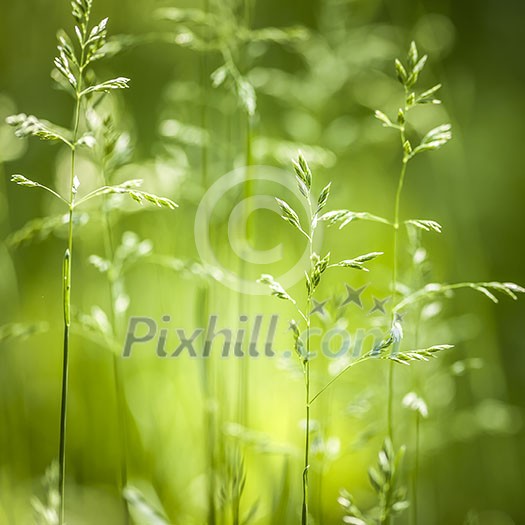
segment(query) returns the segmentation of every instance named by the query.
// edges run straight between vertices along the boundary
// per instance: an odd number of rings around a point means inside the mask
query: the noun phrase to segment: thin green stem
[[[63,281],[64,291],[63,300],[64,322],[63,357],[62,372],[59,449],[59,489],[60,509],[59,524],[63,525],[65,521],[65,490],[66,456],[67,418],[68,384],[69,372],[70,329],[71,323],[70,314],[71,306],[72,270],[73,248],[73,217],[75,197],[75,172],[76,150],[73,146],[71,154],[70,192],[68,226],[68,241],[63,263]],[[81,98],[77,94],[75,108],[73,139],[74,144],[78,135],[80,119]]]
[[[392,303],[395,304],[397,296],[399,265],[399,240],[400,218],[401,198],[406,176],[408,162],[409,160],[405,152],[406,132],[406,128],[404,120],[399,126],[401,144],[403,157],[402,158],[402,164],[396,192],[394,212],[393,264],[392,285],[393,300]],[[393,436],[394,432],[393,409],[395,390],[395,381],[394,368],[395,364],[392,360],[389,365],[388,380],[387,420],[387,429],[388,435],[392,443],[394,443]],[[405,87],[403,115],[407,113],[407,102],[408,92]],[[395,322],[395,312],[393,309],[393,317],[392,322]]]
[[[388,410],[387,419],[387,429],[390,440],[392,440],[393,436],[393,410],[394,388],[394,369],[395,363],[392,361],[390,361],[388,371],[388,395],[387,412]]]
[[[421,418],[420,414],[416,411],[415,420],[415,460],[413,476],[413,486],[412,490],[413,494],[412,513],[412,524],[417,525],[418,519],[418,480],[419,472],[420,450],[420,424]]]
[[[58,485],[60,506],[59,517],[59,525],[65,525],[65,486],[66,464],[67,416],[67,408],[69,384],[69,361],[71,320],[70,316],[71,306],[72,274],[73,248],[73,216],[75,207],[76,191],[75,179],[76,175],[76,145],[79,133],[81,104],[82,98],[81,96],[85,63],[85,48],[86,32],[85,30],[81,44],[81,55],[78,78],[75,95],[74,125],[71,146],[71,162],[69,188],[69,194],[68,241],[63,264],[63,283],[64,289],[63,300],[64,322],[63,352],[60,421],[59,456],[59,474]]]
[[[74,203],[74,207],[76,208],[94,198],[99,196],[104,195],[110,192],[112,188],[111,186],[104,186],[93,190],[85,195],[80,199]]]
[[[61,201],[68,206],[71,204],[58,193],[52,189],[44,185],[37,183],[36,182],[37,187],[42,189],[48,192]]]
[[[309,497],[308,493],[309,477],[309,470],[310,466],[309,462],[310,448],[310,423],[311,415],[310,392],[311,367],[310,358],[311,343],[310,342],[311,319],[312,303],[312,291],[308,291],[305,315],[307,329],[306,350],[306,355],[303,362],[305,385],[305,407],[306,417],[305,434],[304,457],[304,467],[302,479],[302,493],[303,497],[302,508],[302,525],[308,525],[309,519],[308,503]],[[312,204],[309,196],[308,201],[311,218],[309,232],[309,245],[310,265],[311,267],[313,256],[313,245],[315,229]]]
[[[306,355],[304,365],[305,391],[305,405],[306,417],[305,434],[304,457],[304,465],[302,481],[302,491],[303,495],[302,512],[302,525],[308,525],[308,489],[309,473],[310,431],[310,412],[311,408],[309,400],[310,396],[310,331],[311,321],[309,312],[311,311],[311,298],[309,295],[307,302],[307,330]]]
[[[346,366],[346,367],[335,376],[323,387],[310,399],[309,404],[311,405],[333,384],[343,375],[351,368],[360,363],[372,357],[370,352],[369,352]]]
[[[122,373],[116,353],[112,349],[112,367],[117,409],[117,420],[120,445],[120,480],[119,492],[122,498],[124,513],[124,525],[128,524],[130,519],[128,507],[127,503],[124,497],[124,490],[127,486],[128,474],[128,467],[127,463],[128,453],[128,443],[126,413],[126,407],[124,391]],[[110,305],[109,311],[111,327],[113,327],[114,337],[118,341],[118,335],[121,324],[118,319],[119,315],[116,311],[116,306],[117,297],[115,291],[116,284],[118,277],[112,269],[108,274],[108,282]],[[106,196],[103,200],[103,208],[104,242],[106,259],[113,262],[115,259],[115,252],[112,228],[109,213],[108,200]],[[102,162],[101,171],[105,186],[108,184],[105,162]]]

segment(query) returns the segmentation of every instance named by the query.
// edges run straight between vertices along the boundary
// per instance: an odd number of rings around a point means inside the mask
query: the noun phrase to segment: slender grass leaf
[[[383,255],[383,252],[372,252],[367,254],[351,259],[344,260],[330,266],[333,267],[344,267],[356,269],[361,270],[368,272],[369,270],[363,264],[373,260],[379,256]]]
[[[293,163],[294,168],[297,175],[303,182],[310,192],[311,189],[312,181],[312,173],[309,167],[307,162],[302,153],[299,153],[297,160],[294,160]]]
[[[377,110],[374,113],[375,118],[382,122],[383,126],[385,127],[399,129],[399,126],[398,126],[391,121],[386,114],[381,111]]]
[[[40,218],[31,220],[20,229],[10,235],[6,240],[7,245],[11,248],[16,248],[33,241],[41,241],[46,239],[51,235],[59,230],[64,228],[69,222],[69,214],[65,214],[57,216]],[[84,226],[89,220],[89,215],[85,213],[75,214],[73,218],[73,227]]]
[[[287,293],[283,286],[274,279],[274,277],[268,274],[263,274],[257,282],[261,284],[266,285],[270,288],[271,295],[275,296],[280,299],[290,301],[295,305],[295,300]]]
[[[70,139],[68,138],[71,134],[69,130],[66,130],[47,121],[39,119],[34,116],[21,113],[21,114],[11,116],[6,119],[6,123],[15,128],[15,135],[20,138],[31,136],[35,136],[43,140],[52,141],[60,141],[71,147],[72,145]]]
[[[354,212],[347,210],[334,210],[329,212],[328,212],[319,217],[319,221],[325,221],[329,223],[329,225],[334,225],[340,222],[339,229],[343,228],[354,221],[361,220],[391,225],[391,222],[384,218],[365,212]]]
[[[322,190],[318,199],[316,214],[318,214],[323,210],[327,203],[329,198],[331,186],[331,183],[329,183]]]
[[[395,66],[397,77],[400,83],[404,85],[406,84],[408,77],[407,72],[405,68],[401,62],[397,59],[395,61]]]
[[[130,79],[125,77],[118,77],[87,88],[82,91],[79,96],[83,97],[89,94],[99,92],[108,93],[113,90],[124,89],[129,88]]]
[[[290,205],[283,200],[276,198],[277,202],[282,214],[281,217],[287,222],[288,222],[296,228],[303,233],[305,233],[301,226],[300,220],[298,215],[293,209]]]
[[[435,221],[431,220],[421,220],[409,220],[405,221],[405,224],[414,226],[425,231],[430,232],[432,231],[438,233],[442,233],[442,226]]]

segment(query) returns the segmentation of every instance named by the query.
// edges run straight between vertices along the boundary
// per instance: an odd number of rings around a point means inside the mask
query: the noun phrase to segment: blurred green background
[[[425,89],[441,81],[443,105],[417,114],[415,133],[450,120],[455,140],[442,151],[417,159],[409,169],[402,216],[438,219],[445,233],[423,236],[432,264],[427,270],[429,279],[443,282],[502,280],[524,284],[525,181],[522,158],[525,75],[523,64],[525,4],[521,2],[328,0],[255,0],[249,23],[253,28],[303,26],[309,35],[285,44],[249,43],[234,49],[240,71],[256,87],[258,108],[247,137],[247,119],[230,82],[213,89],[209,76],[222,63],[219,52],[200,53],[186,43],[187,26],[158,20],[154,10],[163,6],[205,8],[197,2],[162,3],[151,0],[100,0],[94,4],[94,19],[110,16],[110,34],[133,36],[119,41],[125,49],[96,68],[99,77],[128,76],[132,88],[110,98],[117,129],[129,134],[133,154],[115,173],[116,180],[144,178],[144,188],[172,198],[181,206],[176,212],[118,203],[113,211],[113,240],[117,246],[127,230],[151,241],[153,253],[134,263],[124,277],[131,304],[116,332],[121,348],[127,316],[172,317],[170,327],[191,331],[206,324],[207,314],[219,314],[219,328],[239,327],[239,314],[247,313],[251,327],[255,315],[280,315],[275,347],[279,356],[292,345],[286,322],[294,312],[269,296],[243,296],[183,262],[199,261],[193,228],[196,211],[206,189],[223,175],[246,164],[248,140],[253,164],[280,168],[293,187],[291,159],[300,147],[312,164],[319,188],[333,180],[332,208],[347,208],[391,217],[400,158],[398,139],[373,118],[375,108],[394,114],[402,97],[392,66],[394,57],[404,57],[411,39],[431,58],[420,82]],[[118,359],[124,385],[125,410],[119,412],[114,387],[112,351],[86,330],[86,318],[76,324],[71,360],[68,453],[68,523],[125,523],[118,492],[122,425],[126,427],[128,479],[176,524],[207,523],[210,460],[220,505],[226,508],[228,477],[239,449],[245,457],[246,488],[240,505],[244,514],[258,501],[254,523],[295,524],[300,503],[302,392],[300,369],[293,360],[261,358],[249,361],[247,391],[239,387],[239,359],[220,359],[218,346],[209,362],[193,358],[158,359],[154,342],[136,349],[129,360]],[[66,233],[59,227],[47,237],[15,245],[12,235],[34,218],[59,215],[61,211],[47,194],[8,183],[15,172],[64,190],[69,154],[59,146],[17,139],[3,119],[22,110],[68,127],[72,118],[72,101],[50,81],[57,28],[72,29],[68,2],[38,0],[0,1],[0,323],[47,323],[47,328],[31,336],[0,339],[0,524],[32,523],[31,496],[44,497],[41,478],[57,453],[62,325],[61,267]],[[396,436],[409,447],[406,474],[408,480],[414,462],[412,417],[401,405],[402,396],[413,389],[426,399],[431,417],[423,423],[418,524],[524,524],[525,462],[525,347],[522,334],[525,304],[503,298],[497,306],[476,293],[462,292],[443,304],[442,316],[425,324],[425,343],[455,342],[456,348],[438,360],[399,371],[396,396]],[[386,363],[369,363],[345,376],[314,411],[317,428],[312,473],[312,513],[317,523],[341,523],[338,491],[345,486],[364,507],[374,504],[366,473],[386,432]],[[212,244],[222,265],[255,281],[262,272],[279,274],[296,262],[305,245],[273,213],[255,213],[248,224],[254,246],[263,250],[282,242],[284,257],[271,268],[240,264],[228,237],[228,218],[243,192],[226,192],[213,215]],[[344,297],[346,283],[356,288],[369,283],[362,300],[387,297],[392,261],[390,232],[375,225],[362,224],[324,232],[325,249],[346,257],[373,250],[386,251],[370,275],[336,272],[322,287],[319,298]],[[73,301],[77,320],[97,306],[110,310],[107,280],[88,261],[90,254],[104,255],[100,209],[90,207],[88,223],[76,229]],[[350,306],[346,313],[350,332],[385,321]],[[210,5],[234,24],[244,20],[236,1]],[[79,164],[88,184],[97,179],[96,161],[86,153]],[[330,378],[330,363],[315,363],[318,388]],[[253,191],[275,195],[283,189],[268,182]],[[239,426],[239,404],[248,414]],[[408,511],[395,522],[410,523]]]

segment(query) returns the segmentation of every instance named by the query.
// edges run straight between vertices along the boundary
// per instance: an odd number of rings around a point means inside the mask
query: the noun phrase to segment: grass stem
[[[401,144],[403,153],[402,164],[395,197],[394,218],[393,256],[392,287],[393,298],[392,304],[396,304],[399,273],[399,240],[400,218],[401,198],[406,176],[408,162],[408,158],[405,153],[406,129],[404,119],[399,126]],[[388,436],[393,444],[394,442],[394,421],[393,408],[395,393],[395,379],[394,368],[395,364],[392,360],[389,364],[388,379],[387,423],[387,428]],[[407,102],[408,92],[405,87],[405,92],[403,114],[407,113]],[[396,311],[393,311],[393,316],[392,323],[395,322]]]
[[[65,485],[66,461],[67,415],[67,408],[69,384],[70,329],[71,325],[70,313],[71,309],[72,270],[73,250],[73,217],[76,191],[75,186],[76,150],[75,145],[78,135],[80,120],[81,100],[80,93],[82,86],[79,81],[76,97],[73,136],[73,145],[71,152],[70,186],[68,226],[68,241],[63,264],[63,284],[64,288],[63,299],[64,325],[63,352],[60,417],[59,442],[59,492],[60,506],[59,525],[63,525],[65,521]],[[84,55],[84,50],[82,50],[82,64]]]

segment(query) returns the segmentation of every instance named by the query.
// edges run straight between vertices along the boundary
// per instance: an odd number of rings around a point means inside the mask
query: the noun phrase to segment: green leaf
[[[396,59],[395,62],[395,66],[397,77],[400,83],[404,85],[406,84],[408,77],[406,69],[400,61],[400,60]]]
[[[70,60],[67,55],[65,50],[59,47],[59,55],[54,60],[54,64],[56,69],[69,84],[75,89],[76,89],[78,85],[78,81],[70,66]]]
[[[371,466],[368,470],[368,475],[370,483],[375,491],[380,494],[382,486],[384,484],[384,480],[379,473],[376,468],[372,467]]]
[[[92,4],[92,0],[72,0],[71,4],[72,10],[72,14],[76,21],[82,26],[86,26],[89,21],[89,17],[91,12]]]
[[[307,290],[310,296],[311,296],[319,284],[321,279],[322,274],[324,273],[329,266],[330,254],[329,252],[325,257],[321,259],[317,253],[313,253],[311,259],[312,270],[310,275],[306,274],[307,279],[306,280]]]
[[[105,39],[106,33],[106,29],[108,21],[108,18],[104,18],[99,24],[93,27],[86,42],[88,45]]]
[[[416,147],[409,155],[410,158],[415,156],[417,154],[426,151],[431,151],[439,149],[450,141],[452,137],[451,126],[450,124],[444,124],[433,129],[424,136],[419,146]]]
[[[378,356],[381,359],[388,359],[398,363],[408,365],[412,362],[417,361],[427,361],[432,358],[436,357],[437,353],[454,348],[454,345],[443,344],[445,345],[436,345],[423,349],[408,351],[390,353]]]
[[[70,135],[70,132],[45,120],[41,120],[34,116],[21,113],[21,114],[11,116],[6,119],[7,124],[15,128],[15,135],[20,138],[23,138],[29,136],[35,136],[43,140],[54,141],[61,141],[71,147],[73,146],[70,141],[66,137]]]
[[[29,179],[19,174],[16,174],[11,176],[11,182],[13,182],[21,186],[34,188],[35,187],[40,187],[40,184]]]
[[[413,40],[410,45],[408,56],[408,63],[411,70],[413,69],[418,61],[419,56],[416,44]]]
[[[346,514],[343,518],[343,523],[354,525],[372,525],[373,521],[368,521],[364,514],[361,511],[354,502],[351,494],[347,491],[343,489],[340,493],[340,495],[337,500],[340,506],[342,507]]]
[[[347,267],[364,271],[368,272],[369,270],[363,264],[372,260],[373,260],[379,256],[383,255],[383,252],[372,252],[367,254],[351,259],[344,260],[331,266],[333,267]]]
[[[404,109],[399,108],[398,113],[397,119],[397,123],[400,128],[405,124],[406,120],[405,113],[403,110]]]
[[[434,98],[434,94],[442,88],[442,84],[437,84],[428,90],[420,94],[415,100],[416,104],[425,104],[429,103],[438,104],[441,102]]]
[[[300,177],[296,175],[296,181],[300,192],[304,197],[308,198],[310,193],[308,188],[304,182]]]
[[[422,71],[428,59],[428,55],[424,55],[424,56],[420,58],[414,66],[412,70],[413,73],[418,74]]]
[[[293,165],[297,176],[304,184],[309,191],[311,190],[312,180],[312,173],[310,169],[306,160],[301,152],[300,152],[298,156],[297,160],[293,161]]]
[[[300,336],[300,331],[297,323],[295,320],[291,320],[289,326],[292,331],[294,339],[294,349],[298,357],[303,360],[306,356],[306,351],[304,343]]]
[[[133,199],[140,204],[143,205],[143,202],[146,201],[158,207],[164,207],[173,210],[179,206],[174,202],[167,198],[158,196],[147,192],[134,190],[124,189],[124,193],[126,193]]]
[[[290,205],[283,200],[276,198],[277,202],[282,214],[281,216],[283,219],[291,224],[299,230],[304,233],[304,231],[301,226],[299,217],[297,213],[292,209]]]
[[[0,342],[3,343],[13,340],[19,339],[23,340],[33,336],[44,332],[48,330],[48,325],[45,323],[34,323],[30,324],[22,323],[13,323],[1,326],[0,327]]]
[[[407,306],[423,300],[428,299],[436,295],[447,295],[451,296],[454,290],[470,288],[482,293],[494,302],[498,302],[497,298],[492,292],[496,291],[504,294],[516,300],[518,293],[525,293],[525,289],[519,285],[507,282],[503,283],[499,282],[462,282],[464,283],[446,284],[431,283],[404,298],[399,304],[395,306],[395,311],[398,312]]]
[[[432,231],[438,233],[442,233],[442,226],[435,221],[431,220],[406,220],[405,224],[414,226],[425,231],[430,232]]]
[[[11,176],[11,181],[17,184],[25,187],[34,188],[39,188],[44,190],[50,193],[55,197],[62,201],[64,203],[70,205],[63,197],[61,197],[58,193],[44,185],[29,179],[20,174],[16,174]]]
[[[407,96],[406,101],[406,105],[408,110],[409,109],[415,105],[416,101],[416,96],[414,92],[412,92]]]
[[[413,67],[411,67],[410,73],[406,82],[405,87],[410,88],[416,84],[418,80],[419,75],[423,69],[429,56],[425,55],[421,57]]]
[[[266,285],[270,288],[271,295],[278,297],[277,298],[290,301],[295,305],[295,300],[288,294],[281,284],[276,281],[271,275],[267,274],[263,274],[257,282],[261,284]]]
[[[99,92],[107,93],[113,90],[124,89],[129,88],[130,79],[125,77],[118,77],[87,88],[82,91],[79,96],[83,97],[89,94]]]
[[[404,158],[404,162],[412,157],[413,155],[412,147],[410,142],[407,138],[407,140],[405,140],[403,144]]]
[[[352,222],[358,220],[362,220],[381,223],[384,224],[391,225],[391,222],[381,217],[365,212],[354,212],[347,210],[335,210],[328,212],[319,217],[319,221],[325,221],[332,225],[340,223],[339,228],[340,230]]]
[[[375,118],[382,122],[384,128],[385,127],[398,129],[398,126],[391,121],[386,114],[381,111],[377,110],[374,113]]]
[[[84,44],[85,50],[85,60],[84,67],[89,64],[97,60],[102,58],[106,55],[107,29],[108,18],[104,18],[101,22],[93,27]]]
[[[6,240],[6,244],[11,248],[17,248],[26,243],[36,240],[41,241],[46,239],[52,234],[61,228],[65,227],[69,221],[69,213],[57,216],[34,219],[25,224],[22,228],[11,234]],[[86,213],[77,214],[73,216],[73,223],[75,227],[80,226],[84,226],[89,221],[89,217]]]
[[[78,67],[78,60],[76,56],[75,51],[74,45],[66,32],[60,29],[57,33],[57,38],[58,42],[57,47],[60,54],[64,54],[68,60],[72,62]]]
[[[497,297],[485,287],[480,285],[473,285],[473,288],[482,293],[492,301],[497,304],[499,301]]]
[[[501,283],[495,282],[491,282],[493,283],[488,283],[495,289],[497,289],[506,293],[515,300],[517,300],[517,296],[514,294],[521,293],[525,293],[525,288],[521,286],[511,282]]]
[[[330,181],[322,190],[318,199],[316,214],[319,214],[326,205],[327,204],[330,193],[331,186],[331,182]]]
[[[162,197],[137,189],[142,184],[142,180],[138,179],[127,181],[117,186],[105,186],[97,189],[85,196],[76,203],[77,206],[86,202],[96,197],[109,194],[125,194],[129,196],[138,203],[143,205],[145,201],[155,205],[158,207],[164,207],[173,210],[179,206],[168,198]]]

